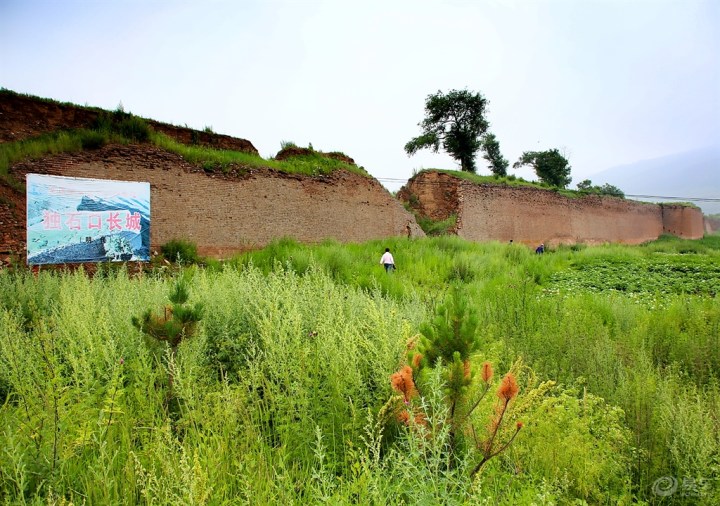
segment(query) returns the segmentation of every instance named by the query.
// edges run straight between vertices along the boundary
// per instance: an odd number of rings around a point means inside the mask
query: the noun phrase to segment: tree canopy
[[[488,167],[495,176],[506,176],[509,163],[501,154],[499,144],[496,137],[493,133],[487,133],[482,139],[483,158],[489,163]]]
[[[441,91],[426,97],[425,108],[426,117],[418,124],[422,129],[422,134],[410,140],[404,147],[409,156],[421,149],[428,148],[436,152],[442,147],[448,154],[459,162],[463,171],[476,172],[475,157],[477,152],[482,146],[481,138],[487,130],[489,125],[485,117],[485,108],[487,101],[480,93],[473,93],[467,90],[452,90],[445,94]]]
[[[624,198],[625,197],[624,193],[618,187],[609,184],[605,184],[601,186],[597,185],[593,185],[591,180],[587,179],[577,183],[577,189],[582,193],[616,196],[617,197]]]
[[[569,161],[560,153],[558,149],[554,148],[546,151],[527,151],[522,154],[518,161],[514,163],[513,167],[518,168],[524,165],[529,165],[533,167],[537,176],[541,182],[557,187],[564,188],[571,182]]]

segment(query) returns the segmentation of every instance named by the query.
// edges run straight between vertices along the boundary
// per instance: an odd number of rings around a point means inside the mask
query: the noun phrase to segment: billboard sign
[[[31,265],[88,262],[121,261],[148,261],[150,257],[150,183],[133,182],[28,174],[26,178],[27,196],[27,262]]]

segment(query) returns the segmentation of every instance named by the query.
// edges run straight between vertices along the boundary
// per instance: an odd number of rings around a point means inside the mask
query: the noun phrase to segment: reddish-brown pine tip
[[[404,400],[408,401],[417,394],[413,379],[413,372],[411,366],[404,366],[401,370],[391,375],[391,387],[404,395]]]
[[[423,355],[418,353],[414,355],[413,358],[412,363],[413,361],[413,366],[415,369],[419,368]]]
[[[498,397],[508,402],[518,394],[519,388],[513,374],[508,372],[503,378],[497,392]]]
[[[492,365],[488,362],[487,361],[482,364],[482,371],[481,375],[483,382],[488,383],[492,377],[493,376],[493,372]]]

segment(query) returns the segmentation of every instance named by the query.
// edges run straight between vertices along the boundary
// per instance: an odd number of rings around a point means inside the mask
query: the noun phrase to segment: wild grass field
[[[454,236],[342,245],[330,242],[308,247],[286,239],[223,263],[158,268],[138,274],[108,266],[97,273],[0,270],[0,502],[13,504],[720,504],[720,385],[720,236],[691,242],[667,238],[642,246],[562,247],[538,256],[522,245],[466,242]],[[391,248],[399,269],[387,275],[378,260],[385,247]]]

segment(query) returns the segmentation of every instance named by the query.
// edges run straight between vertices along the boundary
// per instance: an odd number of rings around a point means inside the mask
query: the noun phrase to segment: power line
[[[701,202],[720,202],[720,198],[693,197],[687,197],[665,196],[641,195],[636,195],[626,194],[627,197],[640,198],[666,199],[675,200],[698,201]]]
[[[691,197],[669,196],[645,195],[625,194],[626,197],[637,198],[672,200],[700,202],[720,202],[720,198],[704,197]],[[396,178],[390,178],[376,177],[376,179],[381,182],[400,183],[407,183],[408,179]],[[442,181],[417,181],[413,184],[436,185],[451,184],[453,183]]]

